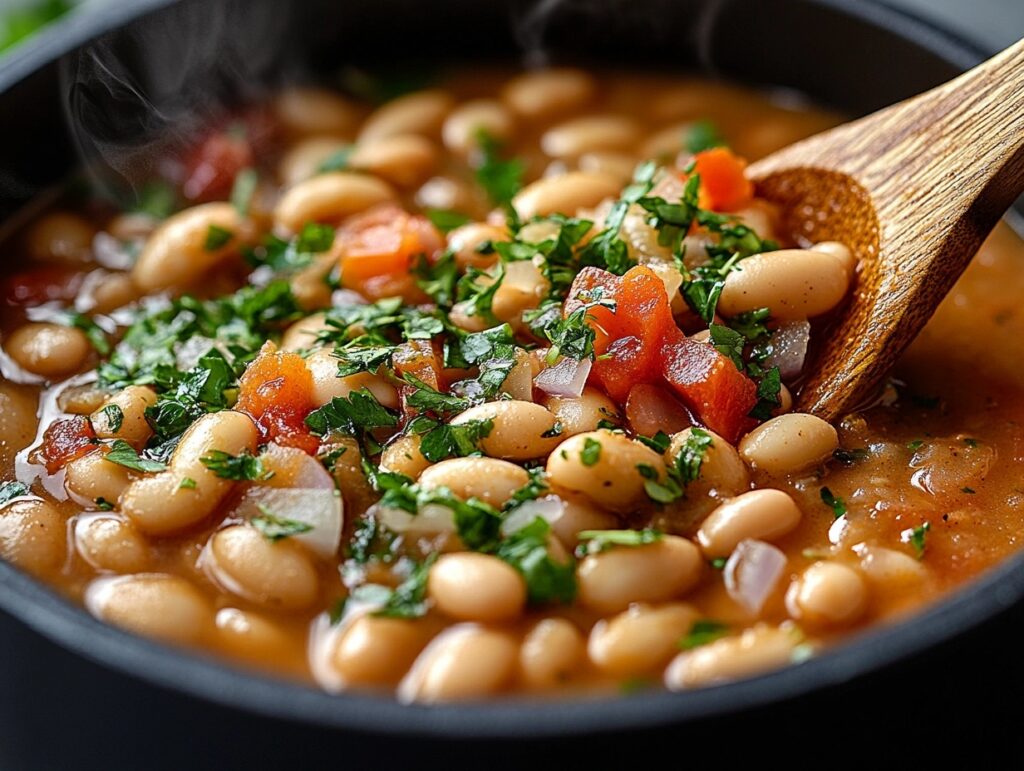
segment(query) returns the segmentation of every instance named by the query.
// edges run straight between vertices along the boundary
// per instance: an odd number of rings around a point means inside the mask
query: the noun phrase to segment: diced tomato
[[[203,202],[226,199],[230,194],[235,178],[240,171],[254,164],[254,154],[251,145],[244,131],[227,129],[217,131],[209,135],[186,160],[182,192],[183,196],[190,201]]]
[[[54,474],[72,460],[85,454],[96,447],[97,441],[90,421],[83,415],[55,421],[45,430],[41,450],[41,458],[50,474]]]
[[[16,273],[6,278],[4,285],[3,297],[9,305],[33,305],[58,300],[71,300],[76,297],[83,280],[84,274],[72,268],[56,266],[46,266]]]
[[[753,199],[754,187],[745,174],[746,162],[726,147],[717,147],[697,153],[694,157],[695,172],[700,175],[701,181],[702,205],[717,211],[734,211],[748,205]]]
[[[650,384],[637,384],[630,390],[625,407],[625,413],[629,424],[636,433],[647,436],[654,436],[659,430],[671,435],[693,425],[693,421],[686,409],[671,393],[661,386]]]
[[[594,299],[595,288],[600,287],[604,298],[616,301],[615,311],[598,306],[588,309],[588,322],[595,331],[594,347],[597,357],[589,378],[620,403],[627,402],[631,393],[637,385],[667,383],[699,421],[731,442],[753,423],[747,415],[756,402],[756,386],[727,359],[711,346],[688,339],[675,323],[663,282],[648,268],[637,265],[620,278],[595,268],[583,269],[574,282],[563,310],[565,317]]]
[[[300,449],[314,455],[319,447],[319,439],[311,434],[304,420],[315,407],[312,396],[313,389],[312,376],[303,359],[296,354],[264,350],[248,367],[240,379],[240,390],[236,408],[252,417],[259,429],[263,441]]]
[[[734,443],[740,435],[754,426],[756,422],[747,415],[757,402],[756,385],[729,360],[710,345],[695,341],[679,332],[665,340],[662,350],[665,378],[686,405],[706,427],[723,436],[727,441]]]
[[[443,247],[443,240],[439,232],[425,217],[409,214],[393,204],[382,204],[346,221],[338,233],[341,247],[341,272],[343,284],[373,300],[391,296],[400,296],[408,302],[420,302],[426,299],[415,283],[415,278],[411,273],[414,259],[421,254],[432,260]]]

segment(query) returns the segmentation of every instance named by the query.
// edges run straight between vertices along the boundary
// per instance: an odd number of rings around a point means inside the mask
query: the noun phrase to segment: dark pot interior
[[[912,754],[924,730],[933,741],[954,714],[960,731],[970,730],[964,720],[991,718],[984,706],[992,693],[1024,678],[1011,631],[1021,627],[1024,561],[1014,560],[943,604],[902,625],[873,632],[807,664],[746,682],[689,694],[645,694],[615,701],[537,704],[520,701],[426,709],[400,707],[385,699],[325,694],[248,675],[108,629],[8,567],[0,564],[0,630],[0,767],[7,769],[139,769],[312,767],[330,763],[352,768],[481,764],[499,768],[597,760],[598,767],[618,767],[650,752],[671,752],[681,766],[706,757],[722,761],[743,746],[771,748],[772,762],[801,762],[839,733],[862,737],[879,752],[889,740]],[[748,82],[789,86],[851,114],[863,113],[928,88],[980,59],[981,53],[953,36],[868,0],[624,0],[544,2],[374,0],[275,2],[271,0],[124,3],[46,32],[38,47],[13,55],[0,70],[0,111],[11,130],[0,147],[0,218],[14,211],[34,194],[68,175],[82,154],[101,156],[118,191],[130,176],[123,165],[138,149],[224,103],[258,95],[275,83],[306,74],[329,74],[345,63],[407,64],[414,71],[441,62],[488,59],[564,61],[699,71]],[[965,719],[961,704],[976,707]]]

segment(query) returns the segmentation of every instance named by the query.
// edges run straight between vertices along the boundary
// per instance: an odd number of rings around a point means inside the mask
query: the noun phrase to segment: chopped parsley
[[[578,533],[579,546],[576,554],[581,557],[606,551],[615,547],[634,547],[654,543],[660,540],[664,536],[661,531],[651,528],[645,528],[641,530],[583,530]]]
[[[525,163],[519,158],[503,159],[501,143],[486,131],[481,130],[476,134],[480,157],[476,170],[476,180],[494,205],[510,207],[512,199],[521,188],[525,169]]]
[[[178,489],[195,489],[197,485],[196,480],[190,477],[183,477],[180,482]]]
[[[350,158],[355,149],[355,145],[348,145],[332,153],[324,160],[320,164],[317,169],[317,173],[323,173],[346,170],[349,166]]]
[[[678,647],[683,650],[691,650],[713,642],[727,635],[729,631],[729,625],[710,619],[702,619],[695,621],[690,630],[678,643]]]
[[[585,437],[583,448],[580,452],[580,459],[584,466],[593,466],[599,461],[602,447],[600,442],[590,437]]]
[[[258,174],[254,168],[245,168],[238,172],[234,181],[229,200],[241,217],[248,217],[250,205],[258,183]]]
[[[279,517],[262,504],[256,506],[262,514],[250,518],[251,523],[268,541],[275,542],[300,534],[309,532],[314,528],[308,523]]]
[[[931,527],[930,522],[925,522],[920,525],[916,526],[906,533],[906,539],[915,550],[916,556],[919,560],[923,558],[925,553],[927,537]]]
[[[851,466],[865,460],[869,457],[869,451],[865,448],[856,448],[848,450],[840,448],[833,452],[833,457],[836,461],[845,466]]]
[[[580,262],[581,266],[596,266],[617,275],[623,275],[637,263],[629,255],[627,245],[620,235],[620,230],[630,206],[648,199],[643,198],[652,190],[654,177],[658,167],[655,162],[649,161],[639,165],[635,171],[632,183],[624,189],[620,197],[612,206],[605,220],[604,228],[581,249]]]
[[[847,508],[843,498],[835,496],[828,487],[822,487],[820,491],[820,497],[824,504],[832,509],[835,518],[837,519],[843,516],[847,513]]]
[[[327,404],[311,412],[305,419],[305,423],[313,433],[322,436],[334,429],[358,438],[366,432],[379,428],[391,428],[398,425],[398,419],[395,413],[382,405],[366,387],[352,392],[346,397],[335,397]]]
[[[527,588],[529,602],[535,604],[557,601],[566,604],[571,603],[575,597],[577,588],[574,561],[559,562],[550,556],[548,549],[551,528],[548,522],[538,516],[530,523],[502,540],[494,554],[516,569],[524,578]]]
[[[437,554],[431,554],[427,559],[417,565],[405,580],[394,589],[389,592],[383,604],[373,615],[380,617],[409,619],[421,617],[426,614],[428,608],[427,593],[427,582],[431,566],[437,558]]]
[[[452,457],[462,457],[480,453],[480,442],[490,434],[493,428],[493,420],[472,420],[454,424],[446,423],[427,416],[416,416],[407,426],[407,432],[421,435],[419,451],[429,462],[436,462]]]
[[[908,442],[907,441],[906,448],[915,452],[921,449],[924,445],[924,441],[920,439],[916,439]]]
[[[267,472],[260,458],[253,455],[246,451],[236,456],[221,450],[212,450],[200,458],[202,464],[220,478],[238,481],[254,481],[268,478]]]
[[[639,435],[635,438],[649,447],[657,453],[662,454],[669,449],[671,442],[671,437],[663,431],[659,430],[654,436],[650,437]]]
[[[204,249],[207,251],[216,251],[224,247],[231,241],[234,236],[234,232],[215,224],[210,224],[204,242]]]
[[[25,496],[30,494],[29,487],[19,481],[5,481],[0,487],[0,505],[4,505],[14,498]]]
[[[711,121],[706,119],[693,122],[686,133],[685,142],[687,151],[694,154],[726,144],[715,124]]]
[[[117,439],[112,443],[111,448],[104,456],[105,460],[139,472],[150,473],[160,472],[167,469],[167,465],[162,462],[148,458],[140,457],[134,448],[124,440]]]
[[[109,431],[115,433],[122,427],[124,416],[123,410],[117,404],[110,404],[101,409],[101,413],[107,422]]]
[[[470,222],[471,218],[467,215],[453,210],[431,209],[427,209],[425,213],[430,222],[439,230],[446,233]]]
[[[102,497],[97,497],[94,502],[98,510],[103,511],[110,511],[114,509],[114,504]]]

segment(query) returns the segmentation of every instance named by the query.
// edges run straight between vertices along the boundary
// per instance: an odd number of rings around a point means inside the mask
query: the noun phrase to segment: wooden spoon
[[[760,195],[780,205],[785,213],[784,227],[804,246],[829,239],[846,243],[861,262],[855,291],[846,309],[806,371],[810,374],[799,395],[798,408],[832,421],[863,405],[900,355],[926,323],[1001,216],[1024,190],[1024,40],[949,82],[923,94],[786,148],[749,167]]]

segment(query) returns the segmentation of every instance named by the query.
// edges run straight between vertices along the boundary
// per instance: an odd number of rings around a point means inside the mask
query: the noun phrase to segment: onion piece
[[[551,395],[577,398],[581,396],[591,370],[593,362],[588,358],[578,361],[568,356],[562,358],[555,366],[544,369],[534,378],[534,385],[539,389]]]
[[[784,323],[777,328],[771,339],[773,350],[764,363],[765,368],[778,367],[782,381],[789,381],[799,376],[802,371],[807,352],[810,334],[810,324],[807,320]]]
[[[787,562],[785,554],[775,546],[758,540],[746,539],[738,544],[726,563],[724,570],[725,586],[730,597],[752,614],[758,614],[768,598],[774,590],[785,569]]]
[[[438,504],[428,504],[422,507],[417,514],[412,514],[403,509],[383,506],[376,504],[367,511],[367,515],[374,518],[389,529],[397,533],[411,533],[419,535],[430,535],[455,532],[456,528],[453,511],[446,506]]]
[[[250,487],[234,510],[234,515],[248,520],[268,513],[280,519],[303,523],[310,526],[310,530],[289,537],[305,545],[318,556],[329,559],[336,555],[340,544],[343,524],[343,503],[339,491],[322,489],[273,487],[261,485]]]
[[[562,517],[565,511],[565,502],[556,496],[546,496],[546,497],[524,502],[510,511],[502,522],[500,530],[502,535],[507,537],[527,526],[539,517],[552,524]]]

